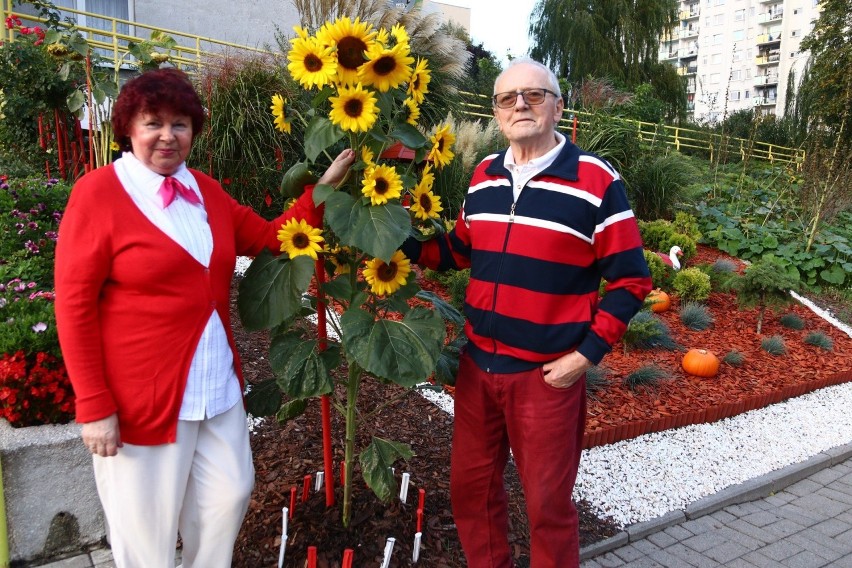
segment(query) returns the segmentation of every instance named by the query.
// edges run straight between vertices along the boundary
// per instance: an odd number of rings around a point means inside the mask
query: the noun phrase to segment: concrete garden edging
[[[0,453],[11,563],[44,560],[79,551],[104,542],[106,535],[106,525],[95,484],[91,456],[80,440],[80,426],[76,424],[39,426],[23,428],[14,428],[0,418]]]

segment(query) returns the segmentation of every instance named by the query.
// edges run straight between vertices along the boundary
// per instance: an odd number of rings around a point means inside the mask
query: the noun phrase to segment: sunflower
[[[442,125],[430,138],[432,146],[427,158],[432,160],[438,168],[442,168],[451,162],[454,156],[451,147],[455,141],[455,135],[450,131],[450,125]]]
[[[375,166],[374,157],[374,153],[371,148],[365,145],[361,147],[362,160],[366,166]]]
[[[317,253],[322,251],[322,245],[320,244],[323,240],[321,229],[314,228],[303,220],[290,219],[283,225],[277,234],[277,238],[281,243],[280,250],[287,253],[291,259],[297,256],[303,255],[307,255],[316,260],[318,257]]]
[[[390,34],[395,38],[397,45],[405,44],[407,46],[410,40],[409,36],[406,30],[403,25],[398,23],[391,27]]]
[[[404,100],[403,103],[407,112],[406,123],[416,127],[420,117],[420,108],[417,102],[409,97]]]
[[[410,262],[399,249],[393,255],[390,261],[386,264],[382,259],[375,258],[366,262],[366,266],[363,271],[365,279],[370,286],[371,292],[380,296],[386,296],[392,294],[405,284],[411,271]]]
[[[117,152],[121,150],[121,148],[117,141],[112,141],[109,147],[111,152]],[[2,91],[0,91],[0,94],[2,94]],[[1,115],[0,118],[2,118]]]
[[[290,40],[293,46],[288,55],[288,69],[295,80],[299,81],[304,88],[310,88],[314,86],[320,88],[332,82],[336,77],[338,64],[332,47],[323,46],[317,38],[303,37],[297,28],[298,37]]]
[[[362,187],[362,191],[363,195],[370,198],[372,205],[380,205],[385,204],[391,199],[399,198],[403,187],[402,180],[393,166],[381,165],[375,165],[366,169]]]
[[[353,259],[352,251],[349,247],[343,246],[337,246],[328,251],[327,259],[334,265],[334,275],[336,276],[350,273],[350,263]]]
[[[289,134],[291,133],[291,125],[285,116],[285,108],[286,100],[279,94],[272,95],[272,104],[270,108],[274,117],[274,126],[280,131]]]
[[[424,182],[427,180],[422,180],[415,188],[413,195],[413,202],[410,209],[415,215],[415,218],[426,220],[430,218],[438,218],[442,209],[440,197],[434,195],[430,188]]]
[[[378,116],[377,100],[369,90],[364,89],[360,83],[354,86],[344,86],[339,89],[338,96],[329,97],[332,107],[329,117],[333,124],[337,125],[344,130],[355,132],[366,132],[372,127]]]
[[[358,69],[366,60],[366,52],[375,45],[376,32],[369,23],[361,22],[358,17],[353,21],[347,17],[340,17],[333,23],[326,23],[317,35],[321,42],[336,49],[338,65],[337,71],[339,84],[346,85],[352,85],[358,82]]]
[[[411,66],[414,62],[414,58],[408,55],[408,44],[399,44],[389,49],[377,44],[368,53],[368,61],[358,69],[359,77],[365,85],[372,86],[381,92],[386,92],[392,88],[396,88],[401,84],[409,80],[412,72]]]
[[[431,73],[428,67],[428,61],[423,59],[418,59],[417,63],[410,77],[407,92],[410,97],[418,104],[422,104],[424,100],[425,95],[428,91],[428,85],[431,80]]]

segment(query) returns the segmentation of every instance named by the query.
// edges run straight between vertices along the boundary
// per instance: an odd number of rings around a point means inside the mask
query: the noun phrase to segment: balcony
[[[765,66],[778,65],[780,60],[780,52],[776,51],[774,52],[760,54],[756,57],[755,64],[758,66]]]
[[[769,12],[759,14],[757,20],[759,24],[767,25],[773,23],[777,23],[783,19],[783,9],[779,9],[777,10],[773,10]]]
[[[684,10],[680,11],[679,16],[680,19],[685,21],[699,18],[700,14],[700,9],[698,5],[693,5],[695,6],[691,6],[689,10]]]
[[[681,48],[678,52],[678,57],[681,59],[686,59],[697,58],[698,52],[698,47],[691,47],[689,48]]]
[[[753,83],[754,86],[760,88],[777,85],[779,80],[779,74],[769,74],[755,77]]]
[[[696,92],[696,85],[695,83],[691,81],[686,84],[686,93],[689,94],[695,94]]]
[[[781,34],[777,32],[772,34],[762,34],[758,35],[757,40],[757,45],[762,45],[780,43],[781,39]]]
[[[661,52],[660,51],[659,58],[660,61],[671,61],[676,59],[679,57],[679,53],[676,49],[675,51]]]
[[[693,27],[683,28],[679,30],[679,37],[682,39],[687,39],[697,37],[699,34],[699,30],[698,26]]]
[[[764,97],[755,97],[753,100],[753,104],[756,106],[775,106],[777,101],[777,96],[768,96]]]
[[[693,101],[689,101],[688,103],[687,101],[686,108],[687,112],[694,112],[695,108],[695,104]]]
[[[683,66],[678,68],[677,71],[678,75],[683,76],[688,76],[693,75],[697,73],[697,65],[692,65],[688,66]]]
[[[759,0],[759,3],[762,4],[772,4],[781,3],[784,1],[782,0]]]

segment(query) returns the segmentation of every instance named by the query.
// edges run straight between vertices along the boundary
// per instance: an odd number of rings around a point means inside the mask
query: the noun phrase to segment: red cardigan
[[[281,223],[293,217],[305,219],[313,226],[321,226],[321,214],[313,207],[311,191],[306,192],[294,206],[274,221],[267,221],[229,196],[213,178],[193,170],[204,200],[214,244],[209,267],[202,266],[186,250],[154,226],[126,194],[111,164],[87,174],[75,184],[59,230],[55,263],[56,313],[61,350],[76,394],[76,421],[87,423],[118,413],[121,440],[138,446],[175,442],[178,416],[192,358],[201,335],[214,309],[218,312],[227,333],[241,385],[243,380],[230,322],[229,295],[237,255],[255,256],[267,247],[278,252],[277,230]]]

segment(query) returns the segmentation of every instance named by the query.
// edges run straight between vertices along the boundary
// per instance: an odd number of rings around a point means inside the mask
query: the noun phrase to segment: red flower
[[[265,194],[264,201],[267,207],[271,206],[272,204],[272,198],[268,190],[266,190]]]
[[[5,23],[7,29],[12,29],[16,27],[21,25],[21,21],[18,17],[12,14],[6,18]]]
[[[0,418],[5,418],[15,427],[49,424],[66,423],[73,418],[73,405],[74,397],[64,364],[54,356],[41,352],[27,357],[22,350],[12,354],[4,354],[0,360]]]

